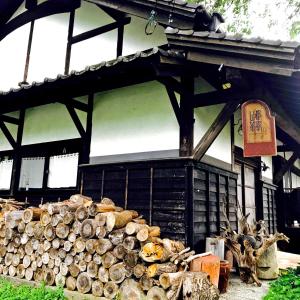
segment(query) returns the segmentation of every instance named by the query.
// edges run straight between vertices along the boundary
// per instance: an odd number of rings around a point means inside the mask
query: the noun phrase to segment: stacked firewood
[[[74,195],[68,200],[62,202],[45,204],[38,208],[28,208],[24,210],[15,210],[7,213],[4,220],[0,221],[0,273],[6,275],[33,280],[38,282],[43,281],[48,285],[66,286],[70,290],[77,290],[82,293],[91,293],[96,296],[103,296],[110,299],[120,295],[121,299],[143,299],[147,293],[147,299],[176,299],[184,268],[194,257],[195,253],[178,241],[160,238],[160,228],[156,226],[149,226],[143,218],[136,211],[126,210],[116,206],[110,199],[105,198],[99,203],[95,203],[90,198],[80,195]]]

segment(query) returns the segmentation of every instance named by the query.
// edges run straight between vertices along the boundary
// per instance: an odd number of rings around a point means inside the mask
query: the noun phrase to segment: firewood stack
[[[34,207],[21,211],[17,210],[8,212],[4,220],[0,221],[0,274],[19,277],[39,282],[43,281],[48,285],[66,286],[70,290],[77,290],[82,293],[91,293],[95,296],[103,296],[111,300],[118,295],[123,299],[143,299],[147,293],[147,299],[175,299],[185,265],[189,262],[195,253],[186,249],[181,242],[160,238],[160,228],[156,226],[148,226],[146,222],[136,211],[126,210],[116,206],[110,199],[105,198],[99,203],[95,203],[90,198],[80,195],[74,195],[68,200],[62,202],[45,204],[38,208]]]

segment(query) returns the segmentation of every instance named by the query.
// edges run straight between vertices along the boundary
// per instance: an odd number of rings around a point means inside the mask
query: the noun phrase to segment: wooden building
[[[8,3],[0,3],[0,49],[2,90],[13,87],[0,93],[0,197],[13,197],[35,205],[47,201],[56,201],[80,192],[99,200],[104,196],[110,197],[119,205],[140,211],[150,223],[161,226],[164,235],[182,240],[202,251],[205,237],[218,234],[224,219],[222,211],[225,209],[233,228],[237,228],[237,212],[250,213],[252,218],[264,219],[271,233],[279,229],[295,237],[299,236],[300,228],[291,226],[298,217],[300,176],[300,43],[273,41],[229,35],[219,32],[218,27],[223,20],[219,14],[209,14],[203,6],[176,0],[143,0],[29,1],[14,0]],[[278,156],[272,157],[243,158],[240,105],[251,98],[266,101],[276,115]],[[17,49],[24,52],[24,60],[11,54]]]

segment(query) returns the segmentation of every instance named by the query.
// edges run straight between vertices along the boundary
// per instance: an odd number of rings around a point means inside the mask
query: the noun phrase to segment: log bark
[[[98,213],[95,217],[95,221],[97,225],[97,226],[101,227],[105,225],[106,223],[106,218],[107,214],[105,213]]]
[[[89,292],[91,290],[92,286],[92,281],[88,274],[84,272],[82,274],[81,272],[77,278],[76,285],[77,289],[79,292],[84,294]]]
[[[147,269],[147,273],[148,277],[152,278],[153,277],[159,276],[164,273],[173,273],[177,271],[177,266],[174,264],[170,262],[166,263],[160,264],[156,264],[158,263],[150,265]]]
[[[133,218],[134,213],[131,211],[124,211],[122,212],[111,212],[107,213],[107,217],[106,222],[107,229],[110,233],[113,229],[117,229],[125,227]]]
[[[28,223],[32,221],[36,221],[40,220],[41,212],[42,214],[42,209],[34,207],[26,209],[25,209],[22,216],[22,219],[24,223]]]

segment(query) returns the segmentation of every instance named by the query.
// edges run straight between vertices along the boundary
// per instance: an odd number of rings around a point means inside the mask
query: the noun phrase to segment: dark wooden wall
[[[150,224],[160,226],[164,237],[181,240],[199,250],[203,250],[205,237],[215,234],[219,234],[219,225],[225,221],[220,208],[225,201],[225,208],[232,223],[233,229],[237,229],[237,222],[235,214],[236,199],[236,174],[187,159],[170,159],[155,161],[146,161],[131,163],[120,163],[82,166],[82,192],[95,200],[99,200],[103,197],[108,197],[112,199],[120,206],[136,210],[145,217]]]

